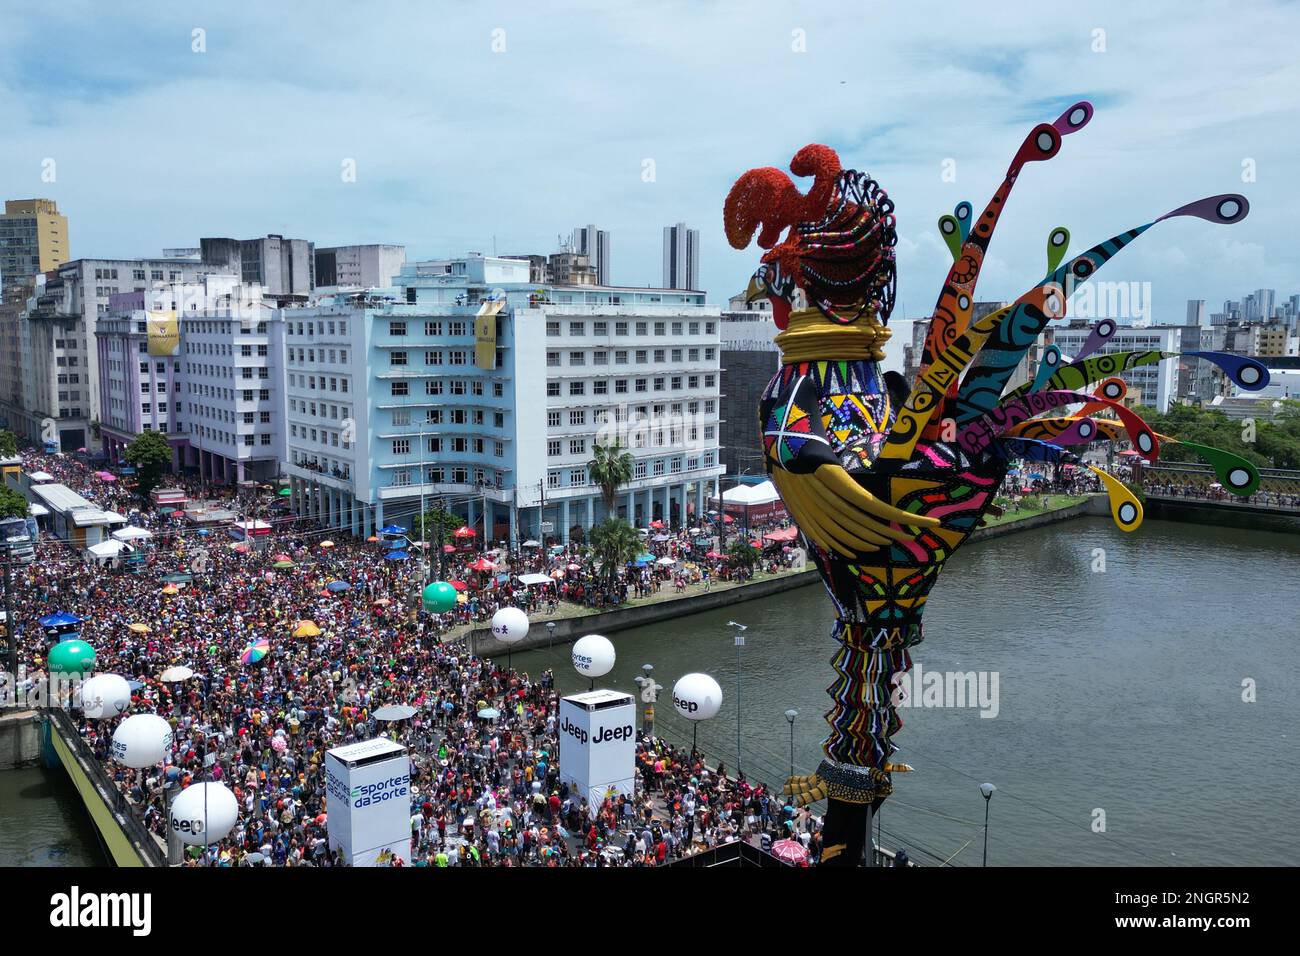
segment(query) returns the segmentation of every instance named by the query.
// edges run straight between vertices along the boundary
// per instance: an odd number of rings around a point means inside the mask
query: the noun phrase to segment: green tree
[[[592,481],[600,486],[607,513],[612,516],[615,512],[615,498],[619,487],[631,480],[633,474],[634,458],[617,439],[611,444],[594,444],[594,456],[588,463],[588,470]]]
[[[417,538],[439,546],[449,543],[454,543],[452,532],[464,523],[459,515],[445,509],[436,507],[428,510],[416,518],[414,532]]]
[[[628,522],[620,518],[609,518],[593,527],[589,536],[592,554],[601,562],[606,580],[612,583],[616,579],[618,571],[642,552],[643,546],[640,535]]]
[[[7,487],[0,485],[0,519],[15,517],[26,517],[29,511],[28,502],[21,494]]]
[[[136,468],[139,492],[143,495],[147,495],[160,484],[164,475],[170,471],[172,460],[172,450],[164,435],[159,432],[150,430],[143,432],[128,445],[122,457]]]
[[[16,437],[11,431],[5,430],[0,430],[0,458],[9,458],[17,455],[17,442]]]
[[[752,569],[759,559],[760,555],[759,550],[755,548],[746,540],[735,540],[729,545],[726,553],[728,561],[735,567],[740,567]]]

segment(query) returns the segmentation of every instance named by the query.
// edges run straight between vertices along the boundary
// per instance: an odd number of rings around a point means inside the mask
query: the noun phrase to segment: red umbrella
[[[771,851],[772,855],[786,863],[794,865],[801,865],[807,863],[809,857],[807,849],[798,841],[793,839],[784,839],[774,843]]]
[[[661,529],[665,526],[662,520],[656,520],[651,522],[649,527],[653,529]]]
[[[273,560],[277,562],[282,561],[287,561],[291,560],[290,555],[283,553],[274,555]]]
[[[451,580],[449,582],[456,591],[463,591],[467,590],[468,586],[466,582],[458,580]]]
[[[705,558],[716,559],[724,557],[722,553],[712,550],[706,553]]]
[[[485,558],[480,558],[468,566],[471,570],[483,572],[495,570],[495,564]]]
[[[454,537],[459,538],[470,538],[476,536],[476,532],[467,526],[463,526],[452,532]]]
[[[734,519],[729,515],[723,515],[723,522],[729,524],[734,522]]]

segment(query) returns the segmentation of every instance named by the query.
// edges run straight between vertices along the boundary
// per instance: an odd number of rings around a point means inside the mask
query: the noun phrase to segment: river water
[[[894,778],[896,790],[879,815],[883,841],[925,864],[979,865],[983,848],[984,780],[999,787],[990,804],[989,865],[1294,865],[1300,855],[1300,756],[1297,751],[1300,705],[1300,536],[1156,521],[1127,536],[1105,519],[1085,518],[966,546],[949,562],[928,603],[925,640],[912,655],[925,671],[997,673],[997,715],[981,718],[979,707],[906,708],[897,757],[917,770]],[[741,653],[741,762],[749,778],[778,784],[790,767],[790,729],[783,712],[794,707],[794,764],[800,773],[816,769],[831,676],[830,605],[820,585],[613,635],[619,663],[599,685],[639,693],[633,679],[648,662],[662,686],[656,730],[681,743],[690,743],[690,725],[670,707],[671,684],[686,671],[705,671],[720,681],[725,697],[720,715],[700,727],[700,749],[734,769],[737,763],[736,651],[729,619],[748,625]],[[0,865],[91,865],[103,862],[93,831],[68,781],[59,774],[30,770],[0,774]],[[563,692],[586,689],[562,647],[514,654],[514,666],[535,672],[550,665]],[[1244,701],[1244,682],[1253,682],[1255,702]]]
[[[897,757],[917,772],[898,776],[880,819],[885,846],[904,845],[919,863],[980,866],[985,805],[978,786],[987,780],[998,786],[990,804],[989,865],[1295,865],[1300,857],[1300,721],[1300,615],[1300,536],[1152,520],[1132,535],[1118,531],[1108,519],[1086,518],[969,545],[948,563],[928,602],[925,640],[911,655],[926,671],[989,672],[998,674],[998,714],[981,718],[979,707],[906,708]],[[716,677],[725,692],[721,713],[699,727],[701,750],[736,767],[736,653],[729,619],[748,625],[741,654],[741,766],[750,778],[778,784],[790,767],[790,729],[783,712],[794,707],[794,762],[798,772],[812,772],[819,760],[831,677],[831,606],[820,585],[613,635],[619,662],[601,685],[639,694],[633,679],[650,662],[661,691],[655,729],[680,743],[690,743],[690,725],[671,708],[671,684],[685,672],[701,670]],[[564,692],[587,688],[568,662],[567,647],[514,654],[514,665],[535,671],[549,661]],[[1246,682],[1253,682],[1255,702],[1245,702]]]

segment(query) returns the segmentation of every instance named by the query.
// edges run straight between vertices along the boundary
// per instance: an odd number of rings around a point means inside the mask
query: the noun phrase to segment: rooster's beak
[[[749,303],[762,298],[768,297],[770,294],[760,281],[756,275],[751,277],[750,281],[745,292],[745,302]]]

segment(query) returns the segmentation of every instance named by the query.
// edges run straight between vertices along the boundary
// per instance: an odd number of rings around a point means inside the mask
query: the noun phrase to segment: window
[[[654,378],[654,383],[653,387],[655,391],[663,391],[665,387],[665,377],[659,376]]]
[[[683,323],[679,321],[672,322],[672,334],[675,336],[680,336],[683,332]]]
[[[559,472],[549,472],[547,481],[548,487],[557,488],[561,486],[561,476]]]
[[[561,354],[557,351],[547,351],[547,367],[561,367]]]
[[[585,365],[585,354],[580,351],[571,351],[569,354],[569,364],[572,366],[580,366]]]
[[[615,324],[615,334],[619,336],[626,336],[628,333],[628,322],[624,321],[617,321]]]
[[[425,352],[425,364],[431,366],[439,366],[443,364],[443,355],[442,351],[432,350]]]
[[[666,354],[664,349],[654,349],[654,361],[656,364],[660,364],[664,363]]]
[[[459,366],[467,365],[467,353],[463,350],[454,350],[449,353],[449,364]]]
[[[408,356],[406,351],[395,351],[390,354],[390,366],[406,366],[408,363]]]
[[[569,440],[569,455],[580,455],[586,453],[586,440],[580,438]]]
[[[693,390],[699,387],[699,375],[690,375],[688,378],[688,387]]]
[[[504,428],[505,424],[504,416],[504,412],[494,412],[494,427],[498,428]]]
[[[494,441],[494,455],[497,457],[504,457],[504,443],[500,441]]]
[[[615,394],[626,394],[628,391],[628,379],[619,379],[615,381]]]
[[[497,398],[503,397],[504,393],[504,388],[503,383],[497,382],[493,382],[493,396]]]
[[[562,442],[559,440],[549,440],[547,447],[547,453],[549,457],[557,457],[561,455],[562,451]]]
[[[260,444],[266,446],[270,446],[272,437],[269,433],[265,433],[260,436]],[[333,436],[336,438],[338,436]]]
[[[615,350],[615,364],[627,364],[629,354],[627,350]]]
[[[463,395],[466,393],[465,382],[462,380],[451,380],[449,393],[453,395]]]
[[[712,374],[705,375],[705,387],[710,388],[715,387],[716,381],[716,376]]]
[[[695,321],[689,322],[689,335],[699,335],[699,322]]]
[[[431,379],[425,381],[425,387],[426,395],[433,396],[442,395],[444,388],[443,381],[439,379]]]
[[[662,336],[666,334],[666,323],[661,321],[654,322],[654,334],[657,336]]]
[[[608,364],[609,358],[609,353],[606,351],[596,351],[593,355],[593,364],[600,365],[604,365]]]
[[[394,397],[403,397],[409,395],[409,383],[405,381],[395,381],[390,383],[390,394]]]
[[[440,337],[442,334],[442,323],[435,321],[426,321],[424,324],[424,333],[426,337]]]
[[[561,418],[561,413],[556,410],[551,410],[547,412],[548,418],[547,423],[549,428],[555,428],[560,426]]]
[[[402,438],[404,439],[394,439],[392,442],[392,451],[394,455],[406,455],[410,453],[411,446],[410,439]]]
[[[637,336],[644,336],[648,334],[648,323],[644,321],[637,321],[635,330]]]
[[[572,336],[581,336],[586,335],[585,322],[571,321],[569,325],[568,335]]]
[[[595,321],[593,324],[593,335],[602,336],[608,335],[608,321]]]
[[[608,394],[608,388],[609,384],[608,380],[599,380],[594,382],[593,383],[593,394],[600,395],[604,395]]]
[[[449,323],[449,335],[454,336],[460,336],[465,335],[467,331],[465,323],[460,321],[453,321]]]
[[[571,410],[569,414],[569,424],[573,426],[586,425],[586,410]]]
[[[404,411],[393,411],[392,416],[392,424],[395,426],[408,426],[410,423],[410,411],[402,410]]]
[[[548,320],[546,324],[546,332],[547,336],[558,336],[561,334],[560,321]]]
[[[586,394],[586,383],[583,381],[571,381],[569,384],[569,396],[581,396]]]
[[[392,486],[403,487],[411,485],[411,473],[409,469],[399,469],[394,472]]]
[[[646,462],[642,460],[639,460],[634,463],[634,478],[642,478],[646,477],[647,471],[647,466]]]
[[[570,470],[570,480],[569,482],[571,486],[582,486],[586,484],[587,477],[585,468],[576,468]]]
[[[403,321],[390,321],[389,326],[389,332],[390,336],[405,336],[407,333],[407,323]]]
[[[561,394],[560,383],[557,381],[547,381],[547,397],[559,397]]]

